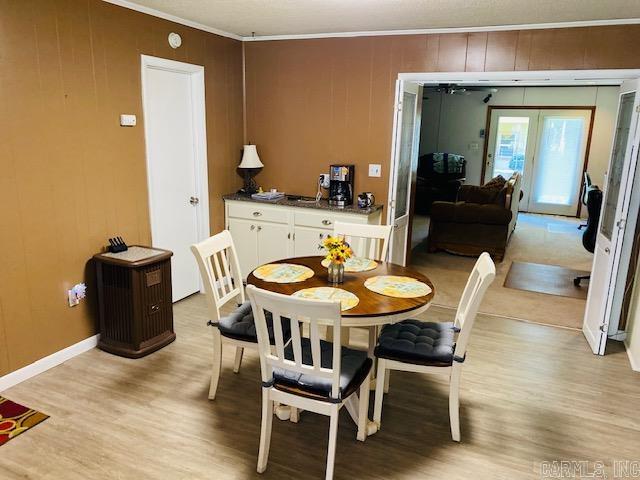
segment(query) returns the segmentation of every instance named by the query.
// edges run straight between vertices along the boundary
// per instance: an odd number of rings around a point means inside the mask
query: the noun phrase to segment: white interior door
[[[520,203],[520,210],[526,210],[531,190],[531,182],[533,175],[533,162],[536,146],[539,113],[538,109],[492,109],[489,126],[489,140],[485,162],[485,183],[496,176],[501,174],[506,180],[516,171],[522,175],[521,186],[523,197]]]
[[[534,155],[530,191],[526,204],[526,211],[535,213],[572,216],[577,215],[582,175],[584,168],[589,131],[591,123],[591,110],[569,110],[551,109],[539,111],[536,148]]]
[[[640,138],[638,134],[638,80],[624,82],[621,88],[616,127],[611,157],[605,183],[604,197],[597,237],[583,328],[583,332],[594,353],[602,355],[605,349],[610,320],[621,312],[615,312],[615,298],[623,293],[616,289],[617,277],[621,274],[620,269],[627,269],[628,265],[621,265],[622,240],[626,227],[635,229],[635,218],[632,225],[627,223],[638,156],[638,149]],[[637,204],[634,209],[637,213]]]
[[[391,237],[391,262],[401,265],[406,265],[407,255],[407,246],[411,208],[411,200],[413,177],[417,169],[422,95],[422,86],[415,83],[398,81],[397,102],[396,101],[394,160],[392,164],[394,168],[391,177],[391,196],[389,220],[393,226],[393,231]]]
[[[204,115],[204,75],[202,67],[150,57],[142,56],[142,81],[152,241],[152,246],[172,250],[172,298],[174,302],[200,290],[200,279],[198,269],[189,247],[209,235],[207,190],[206,182],[206,155]]]

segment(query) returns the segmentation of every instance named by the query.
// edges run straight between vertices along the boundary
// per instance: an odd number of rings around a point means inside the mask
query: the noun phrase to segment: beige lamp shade
[[[245,145],[243,150],[243,154],[241,162],[238,168],[243,169],[250,169],[261,168],[264,166],[259,157],[255,145]]]

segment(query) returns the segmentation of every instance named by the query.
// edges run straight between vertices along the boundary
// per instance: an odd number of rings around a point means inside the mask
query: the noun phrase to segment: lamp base
[[[250,195],[258,192],[259,190],[257,184],[253,178],[257,173],[260,169],[243,169],[244,186],[240,191],[244,193]]]

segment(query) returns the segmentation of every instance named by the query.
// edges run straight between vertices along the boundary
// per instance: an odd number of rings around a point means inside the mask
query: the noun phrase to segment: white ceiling
[[[106,0],[115,3],[128,3],[150,8],[216,29],[242,36],[251,36],[253,31],[258,36],[414,29],[493,26],[636,18],[640,17],[640,0],[634,0],[136,0],[130,1]]]

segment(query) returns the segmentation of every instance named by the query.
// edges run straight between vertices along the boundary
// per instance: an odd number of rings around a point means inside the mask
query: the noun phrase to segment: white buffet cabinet
[[[318,208],[271,204],[264,202],[225,199],[226,228],[231,232],[236,247],[243,276],[245,277],[258,266],[276,260],[293,257],[318,255],[322,254],[319,245],[322,239],[332,233],[335,221],[366,224],[381,224],[381,209],[368,213],[359,213]]]

